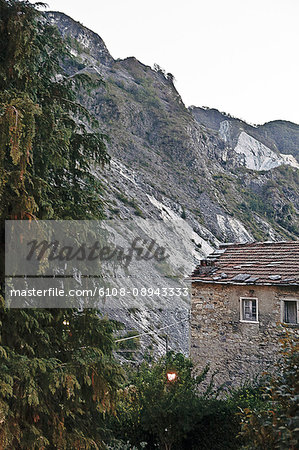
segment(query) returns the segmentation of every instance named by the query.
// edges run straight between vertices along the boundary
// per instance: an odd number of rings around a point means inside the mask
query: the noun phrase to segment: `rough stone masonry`
[[[299,278],[299,241],[288,243],[259,243],[223,246],[200,264],[192,276],[191,337],[191,346],[190,353],[197,371],[209,364],[212,372],[217,371],[215,378],[216,383],[237,386],[243,384],[246,380],[255,378],[264,371],[273,371],[275,362],[279,356],[280,340],[287,328],[292,329],[292,333],[298,336]]]

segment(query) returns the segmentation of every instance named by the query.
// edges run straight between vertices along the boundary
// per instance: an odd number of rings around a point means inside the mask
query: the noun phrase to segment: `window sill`
[[[259,321],[254,321],[244,320],[240,320],[241,323],[246,323],[255,324],[259,324]]]

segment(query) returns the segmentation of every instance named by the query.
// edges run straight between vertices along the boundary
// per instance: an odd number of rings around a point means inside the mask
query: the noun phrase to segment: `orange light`
[[[177,374],[174,372],[167,372],[167,380],[170,382],[176,381],[177,377]]]

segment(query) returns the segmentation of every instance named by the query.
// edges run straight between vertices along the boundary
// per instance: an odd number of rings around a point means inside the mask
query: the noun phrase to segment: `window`
[[[258,299],[254,298],[241,298],[240,301],[240,320],[246,322],[258,322]]]
[[[293,324],[297,324],[298,322],[297,304],[297,300],[287,300],[283,301],[283,322]]]

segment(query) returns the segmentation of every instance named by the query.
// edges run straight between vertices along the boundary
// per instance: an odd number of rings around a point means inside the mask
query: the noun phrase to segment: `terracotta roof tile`
[[[192,275],[192,279],[205,282],[231,283],[254,284],[280,284],[299,285],[299,241],[293,241],[289,242],[270,242],[239,244],[222,244],[218,250],[208,256],[206,260],[202,260],[200,265],[195,270]]]

